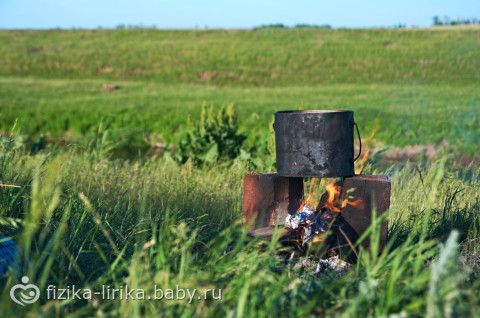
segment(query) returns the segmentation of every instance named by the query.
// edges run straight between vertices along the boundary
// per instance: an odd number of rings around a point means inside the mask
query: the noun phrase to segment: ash
[[[332,276],[336,278],[340,277],[346,274],[353,265],[341,259],[336,255],[325,259],[316,260],[312,258],[305,258],[298,261],[293,265],[293,269],[310,275],[321,276]]]
[[[292,233],[297,233],[295,242],[296,246],[306,252],[307,250],[314,253],[306,257],[294,261],[293,266],[294,270],[311,275],[320,276],[328,276],[337,278],[345,274],[352,267],[352,263],[346,261],[341,258],[331,249],[338,241],[332,239],[332,234],[338,234],[340,226],[346,231],[345,222],[339,213],[332,212],[323,208],[317,211],[307,205],[305,205],[293,215],[288,215],[285,221],[286,228]]]

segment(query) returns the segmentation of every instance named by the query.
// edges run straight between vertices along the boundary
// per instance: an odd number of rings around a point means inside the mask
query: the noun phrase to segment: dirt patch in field
[[[198,77],[200,81],[208,82],[212,80],[225,79],[230,79],[237,78],[238,76],[235,72],[231,71],[206,71],[199,73]]]
[[[157,142],[150,145],[149,155],[155,155],[159,156],[163,154],[166,148],[165,144],[161,142]]]
[[[117,90],[120,89],[120,86],[115,84],[111,84],[105,83],[106,84],[102,84],[101,90],[104,92],[112,92]]]
[[[30,46],[26,47],[26,52],[29,54],[48,55],[54,54],[58,52],[54,49],[54,48],[46,46]]]
[[[109,66],[102,66],[98,68],[97,69],[97,73],[102,74],[108,74],[113,72],[113,68]]]
[[[454,162],[458,165],[462,167],[466,167],[472,165],[479,165],[480,163],[480,156],[471,156],[463,154]],[[480,250],[479,253],[480,255]]]
[[[29,53],[42,53],[46,52],[46,49],[43,47],[28,47],[27,50]]]
[[[214,72],[212,71],[204,71],[199,74],[199,79],[202,81],[210,81],[214,76]]]
[[[446,149],[449,144],[447,140],[442,141],[437,143],[425,144],[410,145],[402,147],[387,147],[381,143],[377,142],[372,147],[371,153],[380,163],[388,165],[397,162],[419,161],[425,160],[432,161],[437,159],[446,153]]]
[[[424,145],[420,144],[421,145],[414,145],[402,147],[397,147],[391,148],[384,152],[383,156],[382,156],[384,160],[391,161],[409,161],[414,160],[420,158],[424,158],[428,160],[433,160],[437,153],[437,147],[433,144],[428,144]]]
[[[395,43],[390,41],[386,41],[383,43],[383,47],[385,48],[392,49],[398,48],[398,44]]]
[[[433,61],[430,59],[422,59],[418,61],[418,64],[423,65],[429,65],[433,64]]]
[[[449,145],[448,141],[444,140],[435,144],[423,144],[411,145],[403,147],[393,147],[383,151],[380,149],[386,149],[384,145],[380,143],[376,143],[372,152],[373,154],[377,153],[381,163],[389,165],[396,162],[401,162],[425,160],[432,161],[437,159],[447,153],[452,154],[453,151],[452,162],[454,166],[461,167],[466,167],[480,164],[480,155],[468,155],[457,152],[452,148],[448,147]]]

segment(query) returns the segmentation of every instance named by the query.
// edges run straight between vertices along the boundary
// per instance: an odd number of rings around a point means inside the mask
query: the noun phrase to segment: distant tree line
[[[438,16],[434,16],[433,19],[433,25],[435,26],[450,25],[465,25],[476,24],[480,24],[480,19],[478,18],[461,18],[451,19],[450,17],[446,16],[442,18]]]
[[[266,24],[253,28],[256,29],[304,29],[308,28],[317,29],[332,29],[331,25],[327,24],[322,24],[318,25],[314,24],[307,24],[303,23],[297,24],[293,26],[288,26],[282,23],[275,23],[273,24]]]
[[[273,23],[271,24],[264,24],[253,28],[254,30],[263,29],[332,29],[332,26],[328,24],[315,24],[299,23],[292,26],[287,25],[282,23]],[[433,22],[433,26],[465,25],[480,24],[480,18],[458,18],[454,19],[447,16],[441,17],[435,16],[432,18]],[[120,24],[115,27],[117,29],[157,29],[157,25],[144,26],[146,25],[132,25]],[[393,25],[393,28],[407,28],[407,25],[403,23],[400,23]],[[206,25],[205,28],[209,28]],[[103,27],[97,27],[100,29]]]
[[[157,29],[157,26],[155,25],[154,24],[149,26],[140,24],[135,25],[118,24],[115,28],[120,30],[127,29]],[[100,26],[99,28],[101,28]]]

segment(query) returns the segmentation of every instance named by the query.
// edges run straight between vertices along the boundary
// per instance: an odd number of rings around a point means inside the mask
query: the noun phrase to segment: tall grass
[[[17,150],[5,150],[0,153],[1,179],[22,187],[0,189],[1,221],[2,234],[13,235],[20,247],[21,263],[3,279],[0,301],[3,315],[21,316],[26,314],[86,316],[99,315],[132,317],[145,316],[235,316],[240,317],[301,316],[318,315],[356,317],[396,315],[401,316],[453,316],[473,314],[480,309],[480,298],[476,292],[480,282],[480,273],[474,270],[476,264],[465,261],[478,237],[480,223],[478,218],[480,185],[478,168],[468,177],[462,177],[441,161],[420,168],[410,165],[386,171],[392,178],[392,204],[388,216],[390,223],[390,241],[386,249],[377,254],[379,228],[374,224],[371,229],[372,243],[371,250],[359,250],[359,261],[346,275],[338,278],[328,275],[317,276],[295,271],[292,261],[286,261],[278,255],[281,248],[275,241],[265,242],[249,238],[240,222],[241,179],[246,169],[240,162],[228,168],[200,169],[166,160],[151,160],[141,163],[102,160],[78,151],[62,151],[57,153],[29,155]],[[150,291],[155,288],[222,288],[222,301],[211,298],[193,301],[171,300],[47,300],[44,294],[36,304],[24,307],[14,304],[9,297],[9,289],[24,273],[43,290],[50,284],[61,286],[74,285],[99,289],[101,285],[138,287]]]

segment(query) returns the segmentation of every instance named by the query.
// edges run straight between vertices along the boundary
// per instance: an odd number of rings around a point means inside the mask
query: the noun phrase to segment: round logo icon
[[[31,304],[35,302],[39,299],[40,293],[39,288],[34,284],[28,284],[29,279],[26,275],[21,278],[21,284],[17,284],[13,286],[10,291],[10,296],[13,301],[19,305],[24,306],[27,304]]]

